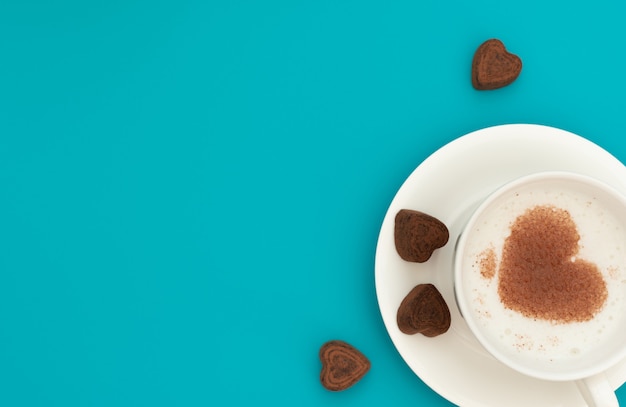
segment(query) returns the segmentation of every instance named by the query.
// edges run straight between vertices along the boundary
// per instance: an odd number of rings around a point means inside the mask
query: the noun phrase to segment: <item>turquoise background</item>
[[[400,184],[423,159],[452,139],[479,128],[504,123],[537,123],[560,127],[589,138],[625,162],[626,4],[621,2],[524,1],[293,1],[99,0],[90,2],[7,0],[0,2],[0,406],[212,406],[225,405],[380,406],[451,405],[416,378],[393,347],[378,311],[374,286],[374,254],[379,228],[387,208]],[[328,339],[344,339],[362,350],[372,361],[372,369],[358,385],[342,393],[327,392],[319,383],[318,349]],[[468,71],[475,48],[494,36],[523,59],[524,70],[512,86],[489,92],[474,91]],[[619,398],[626,404],[626,389],[618,390]]]

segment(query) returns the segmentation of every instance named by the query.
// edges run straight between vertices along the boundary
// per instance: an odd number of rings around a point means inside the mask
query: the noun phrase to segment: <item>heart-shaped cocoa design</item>
[[[497,39],[490,39],[481,44],[474,55],[471,74],[472,84],[477,90],[490,90],[500,88],[510,84],[519,76],[522,68],[522,60],[517,56],[508,52],[502,42]]]
[[[449,232],[446,226],[440,221],[432,216],[422,212],[413,210],[403,209],[396,214],[394,236],[396,249],[401,258],[407,261],[423,263],[428,260],[436,249],[443,247],[448,242],[449,236]]]
[[[350,387],[360,380],[370,369],[370,362],[360,351],[347,343],[339,340],[332,340],[321,346],[319,353],[319,357],[322,363],[322,368],[320,378],[322,385],[327,389],[333,391],[339,391],[344,390]]]
[[[511,232],[505,241],[498,273],[498,292],[503,305],[528,317],[546,320],[559,323],[580,322],[590,320],[602,308],[608,297],[606,283],[596,264],[576,257],[579,251],[579,242],[580,236],[576,225],[568,211],[549,205],[541,205],[529,209],[515,220],[510,228]]]
[[[441,294],[433,284],[419,284],[411,290],[401,303],[397,315],[397,323],[401,332],[412,335],[413,334],[420,333],[428,337],[434,337],[443,334],[449,329],[451,322],[451,317],[449,309],[444,299]]]

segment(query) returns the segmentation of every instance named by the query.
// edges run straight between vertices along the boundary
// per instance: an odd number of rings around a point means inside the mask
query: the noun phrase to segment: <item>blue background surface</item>
[[[198,1],[4,1],[0,3],[0,406],[152,406],[275,405],[380,406],[451,405],[427,387],[407,367],[391,343],[378,312],[374,286],[374,251],[383,215],[401,183],[424,158],[454,138],[483,127],[506,123],[538,123],[559,127],[587,137],[626,162],[624,103],[626,89],[624,2],[500,1]],[[344,339],[362,350],[372,361],[372,369],[358,385],[342,393],[329,393],[319,384],[318,348],[328,339]],[[491,92],[474,91],[468,74],[473,53],[480,43],[495,36],[524,61],[522,74],[511,86]],[[626,403],[626,389],[618,395]]]

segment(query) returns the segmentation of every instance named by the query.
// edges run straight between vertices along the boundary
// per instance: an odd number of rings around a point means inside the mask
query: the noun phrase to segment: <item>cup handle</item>
[[[600,373],[600,374],[576,381],[576,384],[584,399],[589,407],[619,407],[619,404],[616,395],[604,373]]]

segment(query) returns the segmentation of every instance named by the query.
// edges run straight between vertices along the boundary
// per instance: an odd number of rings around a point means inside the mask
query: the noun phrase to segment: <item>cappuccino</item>
[[[590,187],[581,187],[577,182],[526,183],[510,189],[489,203],[464,233],[465,246],[456,264],[462,269],[462,288],[468,307],[464,311],[478,326],[486,342],[511,359],[549,368],[564,362],[569,366],[586,363],[590,353],[602,353],[602,348],[611,348],[624,324],[626,303],[626,227],[618,212],[624,208]]]

